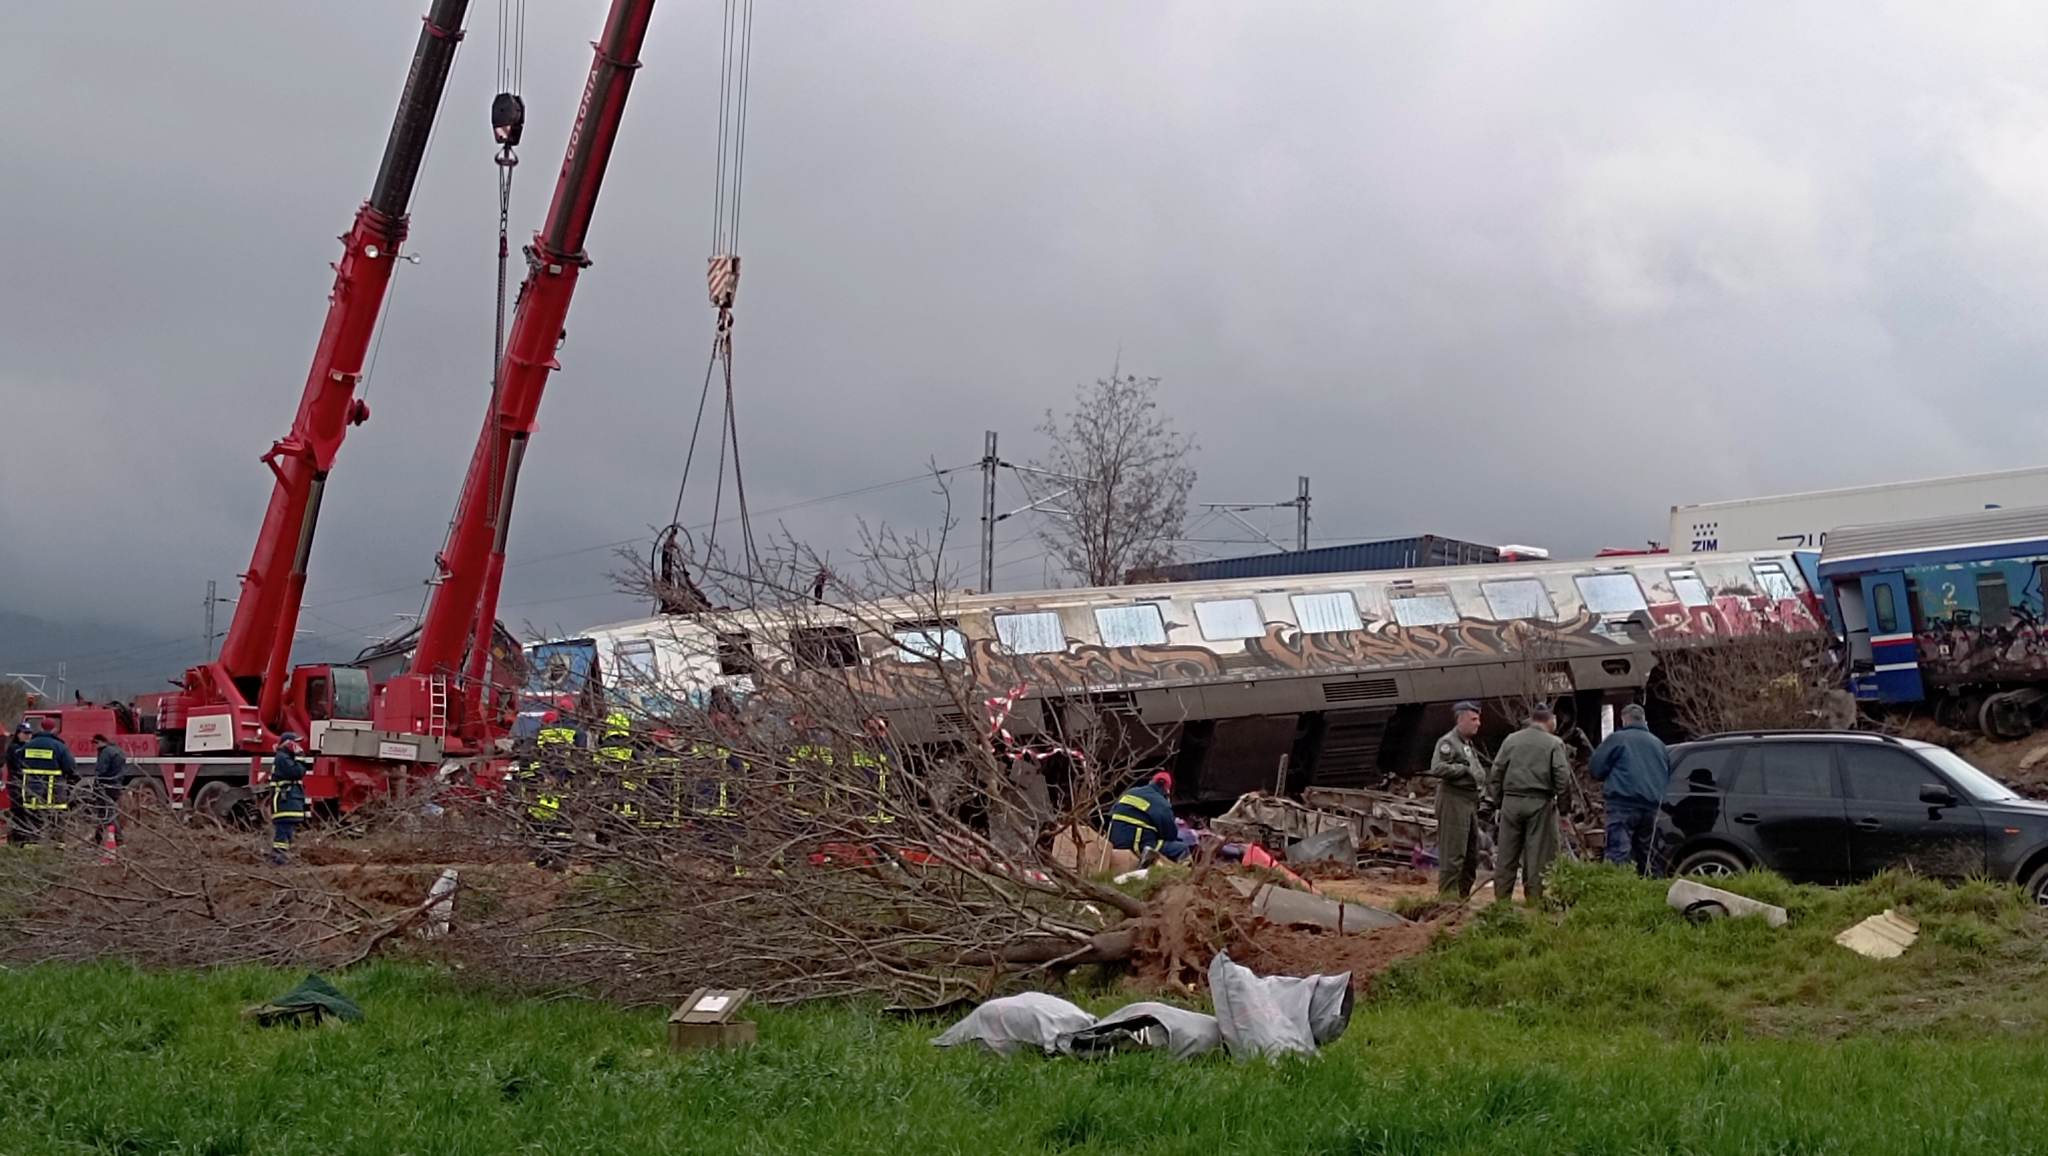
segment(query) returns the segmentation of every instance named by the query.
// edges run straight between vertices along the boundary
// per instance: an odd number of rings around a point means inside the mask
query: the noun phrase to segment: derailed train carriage
[[[1809,556],[1780,551],[1506,564],[977,595],[965,593],[843,607],[809,603],[778,611],[717,611],[615,623],[532,648],[537,679],[571,669],[602,680],[608,696],[656,713],[725,692],[737,700],[809,684],[889,717],[898,743],[917,746],[973,741],[988,733],[987,700],[1016,693],[1002,724],[1018,742],[1120,749],[1122,760],[1173,767],[1180,797],[1195,803],[1225,802],[1248,790],[1287,787],[1363,785],[1419,769],[1456,699],[1522,702],[1540,696],[1591,727],[1601,706],[1641,698],[1664,647],[1775,630],[1821,631]],[[574,688],[537,686],[560,700]]]

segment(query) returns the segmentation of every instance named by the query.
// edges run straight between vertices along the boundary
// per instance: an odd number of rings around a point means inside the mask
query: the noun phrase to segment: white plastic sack
[[[1157,1002],[1139,1002],[1121,1008],[1086,1028],[1063,1037],[1059,1042],[1059,1050],[1068,1054],[1086,1054],[1106,1052],[1129,1046],[1162,1049],[1175,1059],[1186,1059],[1213,1051],[1222,1042],[1217,1017]]]
[[[1352,1008],[1350,973],[1304,977],[1261,977],[1219,952],[1210,966],[1209,982],[1222,1042],[1233,1057],[1315,1054],[1319,1046],[1336,1040],[1346,1029]]]
[[[1049,1056],[1058,1053],[1060,1040],[1094,1025],[1095,1017],[1070,1002],[1045,993],[1029,992],[987,1001],[932,1041],[937,1047],[952,1047],[965,1043],[980,1043],[999,1055],[1008,1056],[1034,1046]]]

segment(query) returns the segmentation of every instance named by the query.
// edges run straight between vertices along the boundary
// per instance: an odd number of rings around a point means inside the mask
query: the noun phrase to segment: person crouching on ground
[[[1168,772],[1160,771],[1151,775],[1145,783],[1134,786],[1121,795],[1112,809],[1109,821],[1109,840],[1114,848],[1132,851],[1142,862],[1151,851],[1173,861],[1186,860],[1192,849],[1189,843],[1181,839],[1170,799],[1173,786],[1172,776]]]
[[[1632,703],[1621,710],[1621,727],[1608,736],[1594,753],[1589,766],[1592,777],[1602,782],[1605,808],[1605,860],[1614,865],[1633,864],[1638,874],[1649,874],[1657,816],[1672,771],[1666,745],[1649,731],[1644,707]]]

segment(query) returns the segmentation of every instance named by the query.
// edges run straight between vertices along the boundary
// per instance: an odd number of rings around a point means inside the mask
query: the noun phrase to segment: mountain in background
[[[55,701],[59,693],[60,662],[66,699],[76,690],[93,700],[128,698],[140,693],[166,689],[188,667],[206,657],[203,631],[177,638],[137,628],[89,621],[53,621],[0,608],[0,678],[10,675],[40,676],[45,692]],[[361,641],[302,636],[295,649],[294,662],[351,661],[361,646]]]

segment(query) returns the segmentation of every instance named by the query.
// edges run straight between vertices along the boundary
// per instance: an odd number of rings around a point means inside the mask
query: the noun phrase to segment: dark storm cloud
[[[758,19],[738,334],[741,407],[753,504],[767,509],[972,459],[988,427],[1021,459],[1039,414],[1112,364],[1162,377],[1179,423],[1202,442],[1200,499],[1288,498],[1297,472],[1314,476],[1319,534],[1433,533],[1579,550],[1658,536],[1669,503],[2036,462],[2044,421],[2032,398],[2048,272],[2048,15],[2020,4],[1954,21],[1919,6],[1218,4],[763,4]],[[10,436],[0,467],[0,606],[54,617],[91,615],[181,632],[206,581],[241,569],[269,484],[257,457],[288,420],[323,307],[334,240],[367,188],[417,25],[419,0],[288,6],[212,5],[18,5],[0,20],[0,200],[9,214],[9,276],[0,281],[0,399]],[[591,255],[521,490],[505,616],[565,628],[621,613],[602,545],[666,521],[711,329],[700,278],[710,230],[718,5],[663,2],[590,240]],[[375,417],[349,440],[328,496],[305,625],[341,637],[379,633],[416,605],[487,396],[494,178],[486,129],[496,6],[478,1],[414,209],[414,265],[401,269],[368,397]],[[530,123],[513,215],[522,237],[539,221],[603,8],[593,3],[533,5],[525,79]],[[843,547],[855,516],[926,526],[941,504],[917,484],[785,514],[792,532]],[[1007,585],[1042,579],[1036,546],[1003,548]]]

